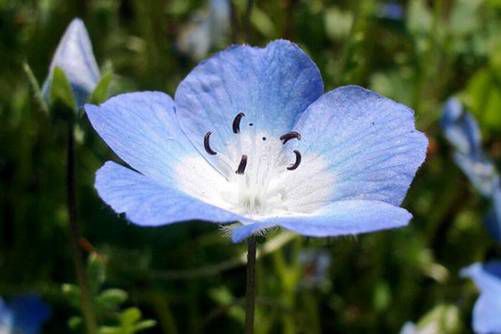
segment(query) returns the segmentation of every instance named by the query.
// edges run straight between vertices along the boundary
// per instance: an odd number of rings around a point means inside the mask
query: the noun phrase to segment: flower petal
[[[241,127],[253,126],[253,131],[261,132],[277,138],[291,129],[299,115],[323,93],[323,85],[320,73],[317,67],[307,55],[293,43],[281,39],[268,44],[264,49],[247,46],[235,46],[219,53],[196,67],[179,86],[175,95],[176,111],[181,126],[194,145],[210,159],[212,158],[204,151],[203,140],[205,134],[209,131],[213,132],[211,139],[213,150],[220,152],[236,139],[231,126],[237,114],[245,113]]]
[[[160,92],[141,92],[120,95],[110,99],[100,106],[85,105],[85,110],[93,127],[115,153],[133,168],[143,174],[152,178],[161,184],[171,186],[177,183],[176,176],[176,169],[185,157],[189,155],[199,156],[180,129],[175,116],[173,100],[167,95]],[[202,167],[212,168],[200,157]]]
[[[457,98],[450,98],[445,104],[440,123],[446,138],[460,153],[475,156],[481,153],[481,140],[480,131],[477,123],[473,117],[464,110],[463,106]]]
[[[501,295],[501,261],[491,261],[484,264],[480,263],[475,263],[461,270],[461,276],[469,278],[473,280],[480,291],[490,293],[496,291]]]
[[[482,293],[476,302],[474,307],[473,314],[473,328],[475,332],[480,334],[495,333],[501,333],[501,296],[498,294],[486,293]]]
[[[325,94],[311,105],[301,117],[294,129],[301,134],[302,140],[293,143],[303,156],[320,156],[329,161],[325,166],[333,176],[334,180],[331,200],[344,200],[353,199],[382,201],[397,205],[401,203],[417,169],[425,159],[427,140],[423,133],[415,130],[413,111],[403,105],[358,86],[344,86]]]
[[[481,152],[476,156],[455,152],[453,156],[455,162],[467,177],[477,191],[484,196],[488,197],[493,196],[496,190],[500,185],[500,178],[493,162]]]
[[[412,216],[409,212],[402,208],[394,206],[390,204],[378,201],[352,200],[345,201],[337,201],[311,214],[296,216],[270,218],[265,220],[264,223],[279,225],[303,235],[320,237],[327,236],[351,235],[405,226],[410,220]]]
[[[82,106],[96,86],[100,77],[100,73],[94,56],[90,39],[88,33],[82,20],[77,18],[70,23],[59,43],[51,63],[49,70],[49,75],[43,85],[42,91],[44,96],[48,96],[52,79],[52,73],[55,67],[60,67],[65,73],[73,89],[78,106]]]
[[[97,172],[95,186],[101,198],[118,213],[125,213],[127,218],[135,224],[146,226],[153,226],[189,220],[200,220],[216,222],[223,222],[238,221],[240,217],[224,210],[198,200],[174,189],[159,184],[149,178],[110,161],[103,165]]]

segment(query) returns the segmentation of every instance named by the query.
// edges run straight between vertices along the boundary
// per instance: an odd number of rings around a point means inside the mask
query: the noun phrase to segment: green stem
[[[256,274],[255,270],[256,262],[256,239],[253,235],[248,239],[247,244],[248,244],[246,282],[246,307],[245,330],[245,334],[254,334],[254,318],[255,310],[256,288]]]
[[[67,172],[66,176],[67,204],[70,232],[70,240],[75,269],[78,282],[80,289],[80,304],[85,324],[87,329],[87,333],[92,334],[97,334],[97,329],[96,318],[94,312],[90,295],[88,282],[82,259],[82,253],[78,243],[81,239],[80,229],[76,220],[76,210],[75,167],[75,152],[74,131],[73,120],[68,121],[67,146]]]

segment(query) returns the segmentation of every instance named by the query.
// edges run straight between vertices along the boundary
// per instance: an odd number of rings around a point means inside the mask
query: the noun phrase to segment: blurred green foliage
[[[417,176],[404,205],[415,215],[411,225],[403,229],[355,237],[330,239],[284,238],[278,230],[260,241],[263,246],[275,246],[258,260],[258,305],[256,326],[258,333],[397,333],[406,321],[416,322],[419,329],[434,327],[437,333],[469,333],[472,304],[477,293],[472,284],[457,277],[460,267],[490,257],[501,257],[501,249],[490,240],[481,222],[487,207],[454,165],[437,125],[442,103],[449,95],[457,95],[480,120],[487,150],[498,161],[501,156],[501,0],[415,0],[391,2],[402,6],[403,17],[394,17],[385,12],[386,1],[281,0],[277,1],[256,1],[252,15],[250,44],[263,45],[273,38],[288,38],[300,44],[319,66],[328,90],[346,83],[360,84],[414,107],[419,128],[427,132],[430,140],[428,160]],[[196,64],[176,48],[176,38],[194,11],[205,5],[201,0],[97,0],[79,1],[57,0],[0,0],[0,92],[0,296],[11,296],[25,292],[38,292],[55,308],[46,329],[46,333],[65,333],[80,325],[75,300],[79,288],[67,282],[76,282],[70,257],[64,187],[65,127],[62,119],[49,114],[37,94],[37,81],[42,82],[59,38],[72,17],[81,17],[88,27],[98,62],[107,74],[92,100],[103,101],[109,83],[111,94],[137,90],[161,90],[173,94],[178,83]],[[100,315],[103,333],[130,333],[143,328],[145,333],[232,333],[242,331],[245,272],[241,258],[244,246],[232,244],[216,226],[194,222],[153,229],[135,227],[116,215],[99,200],[93,188],[94,171],[107,159],[117,159],[95,134],[82,114],[76,127],[78,219],[87,241],[87,255],[102,266],[103,276],[91,275],[95,302]],[[325,284],[313,288],[301,284],[308,272],[297,256],[305,248],[324,248],[332,258]],[[242,42],[246,0],[234,0],[231,42]],[[51,93],[64,100],[65,90]],[[104,319],[109,309],[113,319]]]

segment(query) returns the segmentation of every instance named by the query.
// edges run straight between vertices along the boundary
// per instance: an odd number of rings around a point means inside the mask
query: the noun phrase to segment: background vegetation
[[[494,160],[501,160],[501,0],[375,1],[257,0],[251,17],[250,44],[263,45],[276,38],[287,38],[300,44],[321,68],[327,90],[349,83],[360,84],[411,106],[416,112],[418,126],[431,139],[427,161],[420,170],[404,204],[415,216],[407,228],[360,236],[329,239],[309,239],[277,231],[259,240],[266,254],[258,260],[258,294],[257,329],[259,333],[397,333],[406,321],[430,321],[436,323],[441,333],[470,333],[471,309],[477,293],[472,283],[459,277],[458,270],[472,262],[501,257],[501,248],[489,237],[482,222],[489,204],[478,195],[454,163],[438,124],[443,102],[451,95],[458,95],[480,122],[485,148]],[[77,287],[65,284],[75,282],[68,238],[68,219],[65,209],[65,126],[61,119],[40,111],[21,64],[27,61],[40,83],[45,79],[52,54],[66,26],[75,17],[81,17],[87,25],[100,66],[114,71],[110,94],[140,90],[163,90],[172,95],[179,82],[197,63],[177,48],[178,40],[194,12],[206,6],[206,2],[193,0],[96,0],[78,1],[56,0],[0,0],[0,296],[9,297],[29,292],[38,294],[52,306],[52,315],[45,327],[46,333],[67,333],[70,325],[78,331]],[[93,188],[94,171],[107,159],[117,159],[91,128],[83,115],[76,126],[78,219],[82,229],[96,303],[100,308],[99,325],[125,329],[127,320],[148,328],[153,322],[137,323],[139,316],[157,322],[144,333],[233,333],[242,331],[245,272],[242,259],[244,244],[233,245],[217,226],[195,222],[151,229],[131,225],[103,204]],[[243,40],[246,0],[234,0],[231,30],[226,41],[220,41],[210,52]],[[317,264],[307,260],[314,255],[329,259]]]

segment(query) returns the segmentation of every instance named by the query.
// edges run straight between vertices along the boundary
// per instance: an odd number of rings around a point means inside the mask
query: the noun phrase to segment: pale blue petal
[[[481,137],[479,128],[477,123],[471,115],[465,111],[463,106],[457,98],[450,98],[446,103],[443,110],[441,121],[440,123],[446,138],[460,153],[472,156],[478,156],[481,152]]]
[[[319,237],[331,236],[352,235],[405,226],[410,220],[412,216],[409,212],[402,208],[394,206],[390,204],[378,201],[352,200],[336,201],[317,211],[311,214],[296,216],[275,217],[264,220],[265,223],[278,225],[303,235]]]
[[[405,106],[358,86],[346,86],[334,90],[325,94],[311,105],[298,121],[295,128],[302,136],[302,140],[292,143],[304,156],[320,156],[327,161],[326,168],[334,177],[332,196],[331,200],[369,200],[382,201],[397,205],[401,203],[418,168],[424,162],[428,142],[424,134],[415,129],[413,110]]]
[[[211,144],[214,150],[220,152],[236,139],[232,129],[232,123],[236,115],[242,112],[245,116],[241,124],[242,131],[253,131],[266,133],[277,138],[290,130],[299,115],[323,93],[323,83],[317,67],[307,55],[293,43],[279,39],[269,44],[264,48],[245,46],[235,46],[219,53],[196,67],[180,84],[175,94],[176,110],[181,126],[194,145],[209,159],[213,159],[203,150],[203,138],[207,132],[212,131]]]
[[[238,221],[241,217],[201,201],[177,190],[160,184],[149,178],[113,162],[108,162],[97,171],[95,186],[101,198],[118,213],[125,213],[127,219],[136,224],[144,226],[154,226],[190,220],[201,220],[215,222],[222,222]]]
[[[85,110],[92,125],[101,137],[116,154],[133,168],[143,174],[164,185],[176,185],[176,170],[184,157],[188,155],[199,155],[180,129],[175,116],[173,100],[167,95],[160,92],[141,92],[120,95],[112,98],[99,106],[85,105]]]
[[[493,162],[482,154],[477,157],[470,155],[466,155],[459,152],[456,152],[453,157],[455,162],[467,177],[477,191],[484,196],[488,197],[492,196],[494,192],[499,186],[500,180],[495,166]]]
[[[476,333],[501,333],[501,327],[501,261],[491,261],[484,264],[480,263],[475,263],[465,268],[461,271],[461,275],[472,279],[481,293],[474,307],[473,314],[473,326]]]
[[[415,324],[412,322],[408,321],[404,323],[404,325],[401,330],[399,334],[415,334],[417,333],[417,329]]]
[[[214,44],[222,43],[228,35],[230,31],[231,25],[231,7],[230,0],[210,0],[209,5],[209,19],[211,31],[211,39]]]
[[[53,70],[57,67],[61,68],[66,75],[72,87],[78,106],[82,106],[93,91],[99,81],[100,73],[93,53],[92,46],[88,33],[82,20],[77,18],[73,20],[66,30],[59,43],[49,68],[49,74],[42,88],[43,94],[47,99],[50,89]]]
[[[473,311],[473,328],[476,333],[483,334],[490,334],[501,333],[501,291],[496,294],[486,292],[481,294],[475,304]]]
[[[198,60],[204,57],[210,49],[212,41],[211,39],[210,22],[208,17],[197,15],[187,24],[181,28],[177,41],[177,45],[180,51]]]
[[[475,284],[481,292],[492,293],[495,291],[501,294],[501,261],[492,261],[484,264],[480,263],[475,263],[461,270],[461,276],[469,278],[473,280]]]
[[[9,333],[12,331],[13,321],[13,313],[12,311],[2,298],[0,296],[0,333],[4,333],[1,331],[6,331],[4,332]]]

